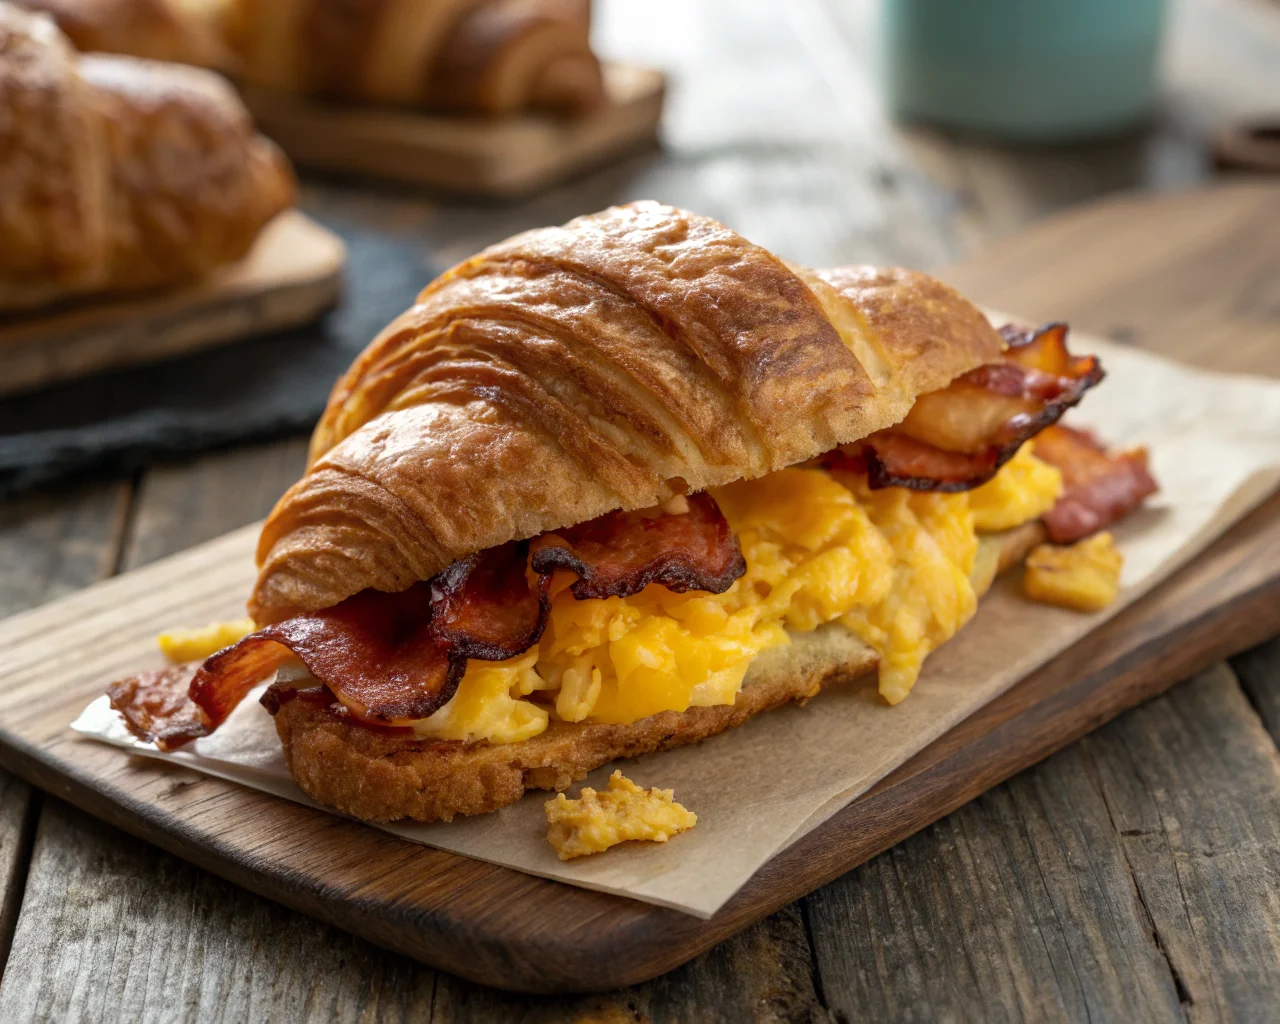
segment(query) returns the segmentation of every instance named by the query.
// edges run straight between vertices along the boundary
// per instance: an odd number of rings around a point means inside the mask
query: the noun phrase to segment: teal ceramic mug
[[[1143,120],[1152,110],[1156,95],[1159,53],[1164,17],[1165,0],[882,0],[889,100],[896,116],[1017,141],[1060,142],[1117,134]]]

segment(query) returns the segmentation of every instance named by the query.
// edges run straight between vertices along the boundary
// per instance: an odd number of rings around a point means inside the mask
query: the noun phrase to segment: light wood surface
[[[168,358],[309,322],[338,301],[346,247],[336,235],[297,211],[280,215],[264,231],[247,257],[196,285],[171,291],[114,299],[91,298],[18,317],[0,317],[0,396],[109,369]]]
[[[566,179],[611,158],[655,143],[665,88],[664,76],[654,69],[610,63],[604,67],[607,105],[573,120],[531,115],[498,119],[451,117],[386,107],[333,105],[255,87],[244,87],[243,95],[262,131],[278,143],[299,166],[389,180],[468,195],[507,198],[528,193]]]
[[[418,964],[224,882],[37,791],[27,811],[45,830],[47,855],[16,848],[23,930],[0,982],[0,1020],[381,1021],[655,1024],[700,1022],[991,1021],[1266,1020],[1280,997],[1279,918],[1262,898],[1228,918],[1214,911],[1219,892],[1254,881],[1259,896],[1280,853],[1267,834],[1225,831],[1273,815],[1280,714],[1257,713],[1280,695],[1280,640],[1151,700],[835,881],[656,980],[603,996],[529,997],[506,994]],[[1246,0],[1171,0],[1168,81],[1158,115],[1145,133],[1111,143],[1041,153],[892,126],[879,105],[874,0],[799,0],[783,5],[599,0],[600,51],[667,68],[673,87],[662,155],[633,159],[516,205],[433,205],[403,194],[308,185],[306,205],[329,219],[396,234],[427,268],[441,268],[515,231],[647,195],[712,213],[777,251],[816,266],[868,260],[935,268],[1065,208],[1120,189],[1167,190],[1199,181],[1209,172],[1208,143],[1220,120],[1273,110],[1280,87],[1280,52],[1234,12]],[[0,610],[16,611],[132,565],[196,544],[259,518],[301,469],[301,442],[292,440],[146,467],[142,473],[0,504]],[[1277,272],[1274,258],[1241,265],[1232,289],[1239,322],[1275,316],[1250,298],[1254,283]],[[1108,812],[1119,792],[1155,825],[1140,835]],[[992,306],[1015,307],[996,279],[978,280]],[[1138,843],[1169,851],[1168,859],[1124,856]],[[1144,902],[1159,894],[1168,913],[1152,913]],[[1122,287],[1106,299],[1127,315]],[[1216,711],[1211,730],[1197,726],[1209,708]],[[1218,855],[1240,838],[1240,857]],[[1175,756],[1150,760],[1168,742]]]
[[[603,989],[634,983],[675,967],[741,928],[848,870],[1118,713],[1194,671],[1280,632],[1280,502],[1277,497],[1169,583],[944,737],[767,866],[709,922],[416,847],[365,827],[212,779],[124,755],[68,733],[66,725],[108,680],[157,662],[153,635],[170,622],[207,622],[237,614],[251,581],[255,526],[0,623],[0,760],[30,780],[58,791],[89,811],[263,894],[429,963],[489,984],[529,991]],[[1197,207],[1236,204],[1245,196],[1266,211],[1277,196],[1273,189],[1246,188],[1203,193]],[[1154,225],[1189,198],[1139,203]],[[1115,245],[1102,221],[1092,224],[1093,245]],[[1277,368],[1267,353],[1257,354],[1254,369]],[[1056,277],[1061,268],[1042,260],[1043,272]],[[1164,348],[1187,340],[1175,333]]]
[[[1190,364],[1233,371],[1280,373],[1280,336],[1270,311],[1280,307],[1280,274],[1270,271],[1280,236],[1280,189],[1274,181],[1258,180],[1206,192],[1198,190],[1163,197],[1119,196],[1049,219],[985,249],[978,260],[946,271],[946,279],[980,303],[997,299],[1028,317],[1069,320],[1073,328],[1164,351]]]

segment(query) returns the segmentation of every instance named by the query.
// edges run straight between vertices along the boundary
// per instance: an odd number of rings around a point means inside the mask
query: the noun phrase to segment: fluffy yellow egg
[[[1014,456],[993,479],[969,492],[969,503],[974,515],[974,527],[981,532],[996,532],[1010,529],[1041,516],[1051,509],[1063,492],[1062,474],[1058,468],[1037,458],[1033,453],[1029,444],[1024,444]]]
[[[413,731],[422,738],[465,741],[485,739],[495,743],[517,742],[537,735],[546,730],[550,714],[545,708],[522,698],[548,685],[534,670],[538,650],[532,649],[520,657],[503,662],[470,661],[456,693],[451,700],[429,717],[415,723]]]
[[[157,644],[166,658],[175,663],[202,661],[218,651],[237,642],[245,636],[255,631],[256,625],[251,618],[214,623],[196,628],[176,628],[168,630],[157,637]]]
[[[628,598],[577,600],[567,588],[572,576],[555,579],[547,629],[538,647],[521,658],[498,665],[472,661],[453,701],[419,726],[420,735],[505,742],[538,734],[554,716],[570,722],[630,723],[659,712],[734,703],[752,661],[761,651],[789,643],[789,632],[806,632],[838,620],[880,654],[880,693],[893,704],[908,695],[927,656],[968,622],[995,570],[995,549],[989,545],[980,559],[978,531],[1007,529],[1043,514],[1062,490],[1059,471],[1021,451],[991,482],[968,494],[929,494],[900,488],[870,489],[861,475],[794,468],[712,490],[740,542],[747,572],[723,594],[673,593],[658,584]],[[524,699],[536,690],[546,691],[542,698]]]

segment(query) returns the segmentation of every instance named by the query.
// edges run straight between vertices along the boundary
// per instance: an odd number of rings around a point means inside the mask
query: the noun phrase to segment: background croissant
[[[600,105],[604,98],[600,65],[589,46],[590,0],[379,0],[363,3],[332,0],[20,0],[25,6],[52,14],[81,51],[98,50],[222,67],[251,83],[286,91],[346,100],[395,103],[453,112],[494,115],[536,109],[578,113]]]
[[[32,307],[69,295],[151,288],[189,281],[245,256],[264,224],[294,201],[296,187],[289,165],[273,144],[255,134],[250,118],[231,88],[216,74],[195,68],[108,55],[78,55],[50,19],[0,3],[0,262],[0,310]]]
[[[960,374],[1000,356],[1002,341],[979,311],[950,289],[919,273],[862,267],[815,272],[790,266],[711,219],[644,201],[516,236],[457,266],[424,289],[416,304],[381,333],[336,384],[313,438],[308,472],[279,502],[263,529],[258,550],[260,573],[249,611],[261,625],[332,605],[364,588],[398,591],[475,551],[593,518],[615,508],[644,508],[682,493],[761,475],[803,461],[901,420],[919,394],[944,387]]]
[[[240,58],[240,72],[247,81],[280,89],[342,99],[398,103],[458,112],[501,114],[535,108],[581,112],[603,101],[601,70],[589,44],[590,0],[388,0],[357,4],[336,0],[302,0],[286,4],[271,0],[224,0],[223,17],[227,40]]]

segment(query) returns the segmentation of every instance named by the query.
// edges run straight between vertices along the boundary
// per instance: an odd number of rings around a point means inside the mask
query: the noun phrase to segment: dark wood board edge
[[[678,966],[750,924],[876,855],[981,793],[1187,676],[1280,632],[1280,557],[1267,559],[1280,534],[1258,537],[1274,525],[1280,499],[1271,499],[1171,580],[963,723],[769,863],[710,921],[485,865],[506,903],[518,902],[512,892],[523,889],[531,900],[557,900],[547,911],[575,925],[608,919],[592,945],[575,944],[571,927],[557,945],[554,931],[514,935],[500,913],[479,922],[466,914],[466,903],[428,907],[413,902],[351,897],[345,889],[247,857],[123,789],[110,786],[9,731],[0,734],[0,764],[107,821],[250,890],[355,933],[375,943],[480,982],[511,990],[537,992],[606,990],[643,981]],[[1250,559],[1258,574],[1254,584],[1237,591],[1233,569]],[[364,842],[401,844],[394,836],[378,833],[362,836]],[[464,858],[433,852],[434,864],[467,863]],[[366,829],[363,825],[334,818],[334,828]],[[292,814],[312,811],[282,801]]]

